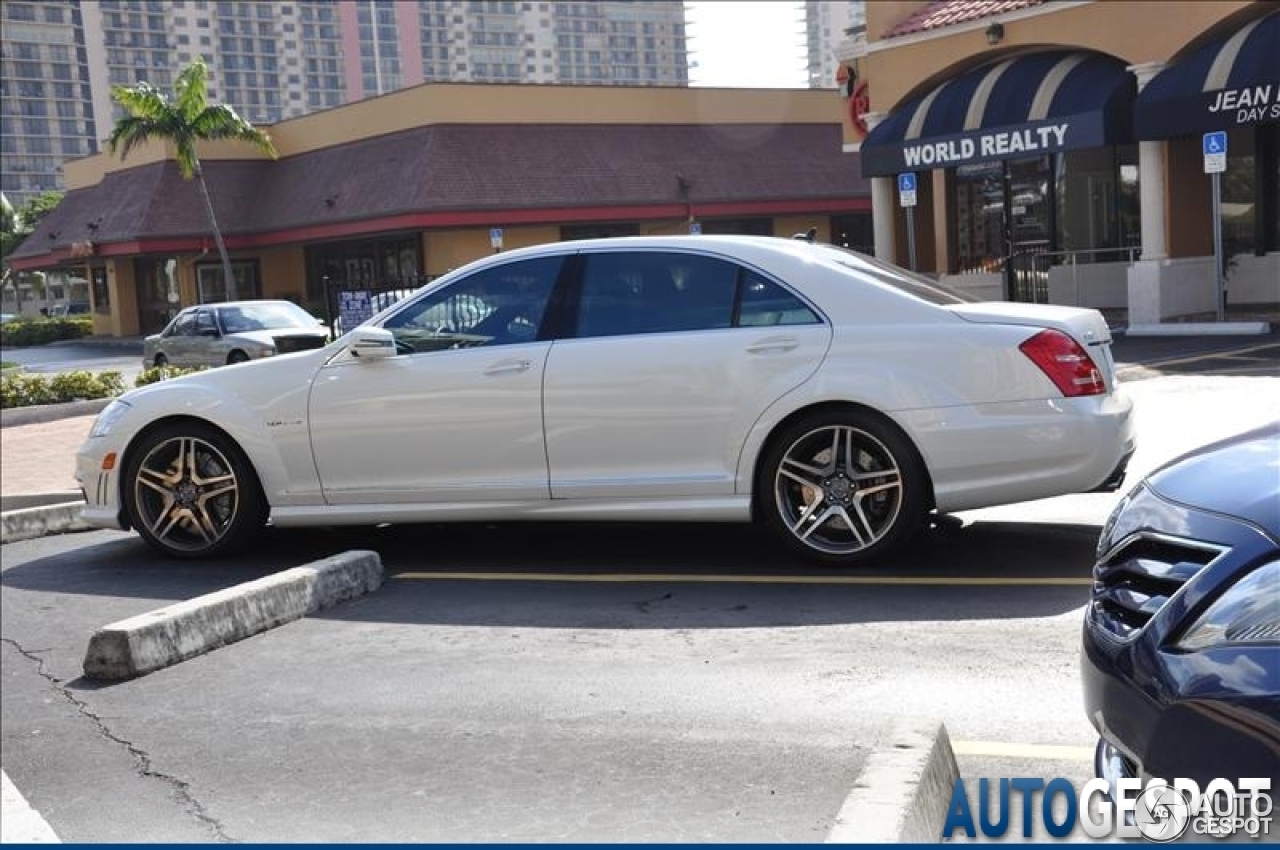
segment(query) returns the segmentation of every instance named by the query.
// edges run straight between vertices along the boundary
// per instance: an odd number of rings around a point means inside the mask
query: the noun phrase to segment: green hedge
[[[92,319],[87,317],[62,317],[43,319],[19,319],[0,325],[0,344],[13,347],[23,347],[47,344],[56,341],[82,338],[91,335],[93,327]]]
[[[125,391],[121,373],[114,371],[95,373],[84,371],[74,371],[49,375],[34,373],[22,373],[0,376],[0,408],[10,408],[114,397]]]
[[[167,379],[197,372],[204,371],[209,367],[202,366],[185,367],[164,366],[166,367],[150,367],[141,372],[135,380],[134,387],[141,387]]]

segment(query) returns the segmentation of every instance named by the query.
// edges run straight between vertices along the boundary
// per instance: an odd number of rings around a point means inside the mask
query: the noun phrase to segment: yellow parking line
[[[1010,743],[991,741],[952,741],[952,749],[957,756],[975,756],[1092,762],[1094,758],[1094,747],[1016,743]]]
[[[870,576],[822,576],[810,575],[784,576],[776,575],[688,574],[546,573],[410,571],[392,574],[391,578],[406,580],[518,581],[537,582],[616,583],[718,583],[837,585],[939,586],[1089,586],[1093,581],[1087,577],[1024,577]]]

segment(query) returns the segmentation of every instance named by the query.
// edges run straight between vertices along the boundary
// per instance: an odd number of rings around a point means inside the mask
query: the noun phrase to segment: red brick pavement
[[[77,490],[78,485],[74,478],[75,452],[87,435],[96,416],[87,415],[43,423],[0,428],[0,493],[6,496]]]

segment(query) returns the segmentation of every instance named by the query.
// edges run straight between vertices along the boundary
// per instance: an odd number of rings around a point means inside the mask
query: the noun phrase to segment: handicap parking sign
[[[917,187],[915,173],[900,173],[897,179],[900,198],[900,205],[904,207],[912,207],[916,205],[917,201],[916,191]]]
[[[1227,140],[1227,135],[1225,131],[1216,131],[1203,134],[1204,172],[1208,174],[1221,173],[1226,170]]]

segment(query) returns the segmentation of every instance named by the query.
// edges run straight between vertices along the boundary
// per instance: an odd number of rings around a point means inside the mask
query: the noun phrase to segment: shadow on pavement
[[[889,621],[989,619],[1053,616],[1075,610],[1086,602],[1097,526],[981,522],[956,530],[931,531],[891,560],[862,569],[823,569],[782,550],[752,526],[675,524],[613,525],[541,524],[422,526],[328,530],[269,530],[254,553],[231,560],[187,562],[159,557],[134,536],[103,532],[79,535],[84,544],[10,563],[3,575],[4,587],[41,592],[155,599],[159,605],[196,596],[353,548],[379,551],[389,579],[378,593],[314,616],[351,621],[573,628],[739,628]]]

